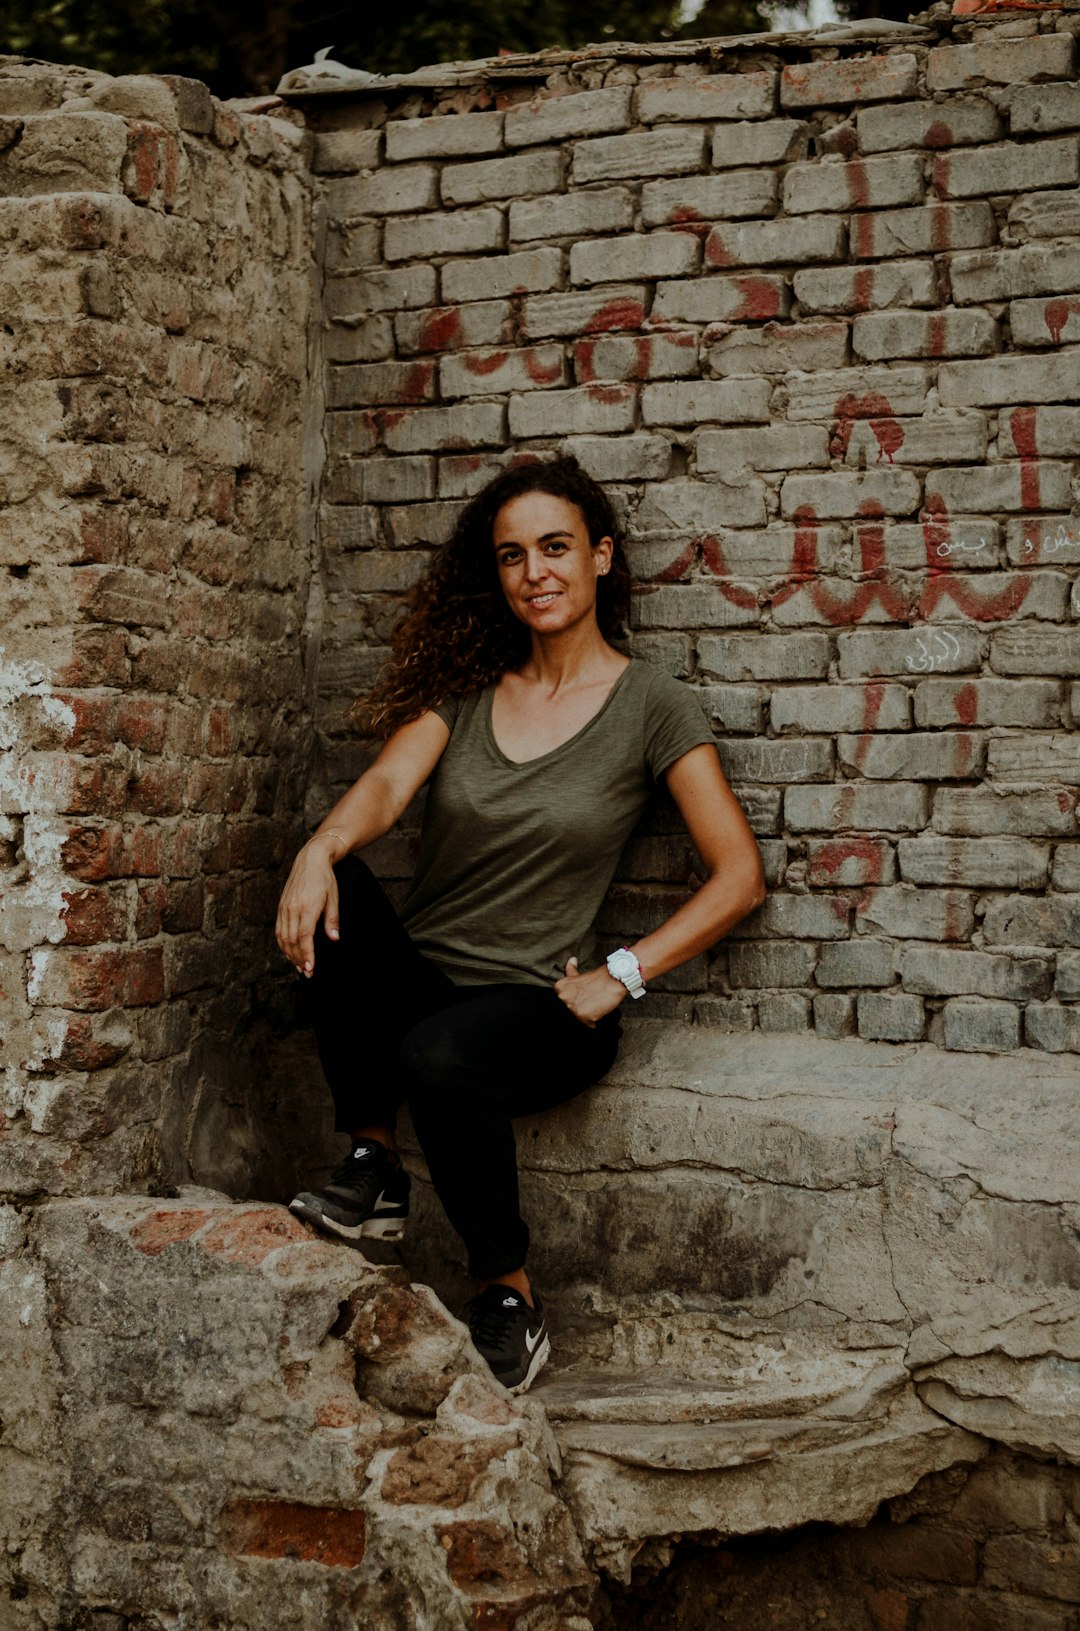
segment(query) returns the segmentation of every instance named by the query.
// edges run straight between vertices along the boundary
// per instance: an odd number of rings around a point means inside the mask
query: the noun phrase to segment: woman
[[[288,958],[313,984],[314,1020],[322,1065],[335,1100],[338,1130],[352,1135],[353,1153],[322,1190],[296,1196],[293,1211],[340,1237],[401,1238],[410,1185],[397,1154],[394,1119],[406,1101],[437,1193],[468,1250],[469,1270],[482,1287],[464,1311],[474,1342],[498,1379],[516,1393],[527,1389],[549,1353],[543,1306],[525,1271],[529,1229],[520,1216],[512,1118],[564,1103],[603,1076],[617,1053],[622,1002],[643,998],[650,982],[706,950],[764,897],[756,842],[723,774],[709,725],[692,691],[664,672],[620,654],[608,641],[620,628],[630,584],[611,504],[574,459],[515,466],[496,477],[465,509],[453,537],[414,592],[389,664],[360,712],[367,728],[388,738],[377,759],[335,806],[297,856],[280,903],[276,938]],[[657,930],[595,965],[592,925],[626,840],[661,777],[681,812],[708,874],[706,883]],[[416,875],[399,921],[356,851],[389,831],[424,784],[429,784]]]

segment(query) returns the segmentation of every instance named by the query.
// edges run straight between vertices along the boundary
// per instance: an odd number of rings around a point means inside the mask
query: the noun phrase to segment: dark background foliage
[[[681,21],[679,0],[392,0],[392,4],[343,4],[338,0],[240,0],[227,8],[201,0],[0,0],[0,51],[83,65],[111,72],[174,72],[201,78],[220,96],[251,96],[271,91],[284,71],[311,61],[316,49],[331,44],[335,59],[377,72],[404,71],[436,62],[620,39],[636,41],[723,36],[768,28],[770,0],[707,0],[689,22]],[[907,18],[907,0],[836,0],[844,16],[886,15]]]

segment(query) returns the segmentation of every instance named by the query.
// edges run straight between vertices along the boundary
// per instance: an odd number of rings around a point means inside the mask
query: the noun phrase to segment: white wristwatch
[[[631,996],[636,999],[646,995],[646,989],[640,965],[635,955],[625,946],[609,954],[606,960],[607,969],[610,975],[624,984]]]

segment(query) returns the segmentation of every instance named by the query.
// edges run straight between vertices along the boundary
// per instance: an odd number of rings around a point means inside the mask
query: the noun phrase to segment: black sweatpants
[[[340,940],[329,941],[320,925],[315,936],[315,968],[308,988],[321,1063],[335,1102],[337,1130],[347,1132],[370,1123],[394,1125],[399,1107],[406,1102],[436,1190],[450,1221],[465,1241],[471,1276],[488,1280],[524,1265],[530,1232],[520,1215],[515,1142],[511,1120],[567,1101],[598,1080],[614,1062],[621,1030],[618,1009],[591,1029],[575,1018],[550,987],[515,984],[457,985],[416,949],[368,867],[355,856],[347,856],[334,867],[340,895]]]

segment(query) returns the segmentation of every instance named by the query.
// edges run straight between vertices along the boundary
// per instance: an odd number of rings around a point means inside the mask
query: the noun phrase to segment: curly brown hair
[[[405,614],[393,632],[391,655],[371,690],[355,702],[349,714],[365,734],[384,737],[446,698],[476,692],[526,660],[530,650],[530,632],[511,612],[500,585],[492,540],[495,517],[508,501],[535,491],[565,499],[577,507],[585,521],[591,546],[610,536],[615,544],[610,571],[597,580],[597,619],[602,633],[608,640],[622,633],[632,584],[620,530],[609,497],[571,455],[547,461],[522,462],[500,472],[465,507],[451,537],[410,593]]]

